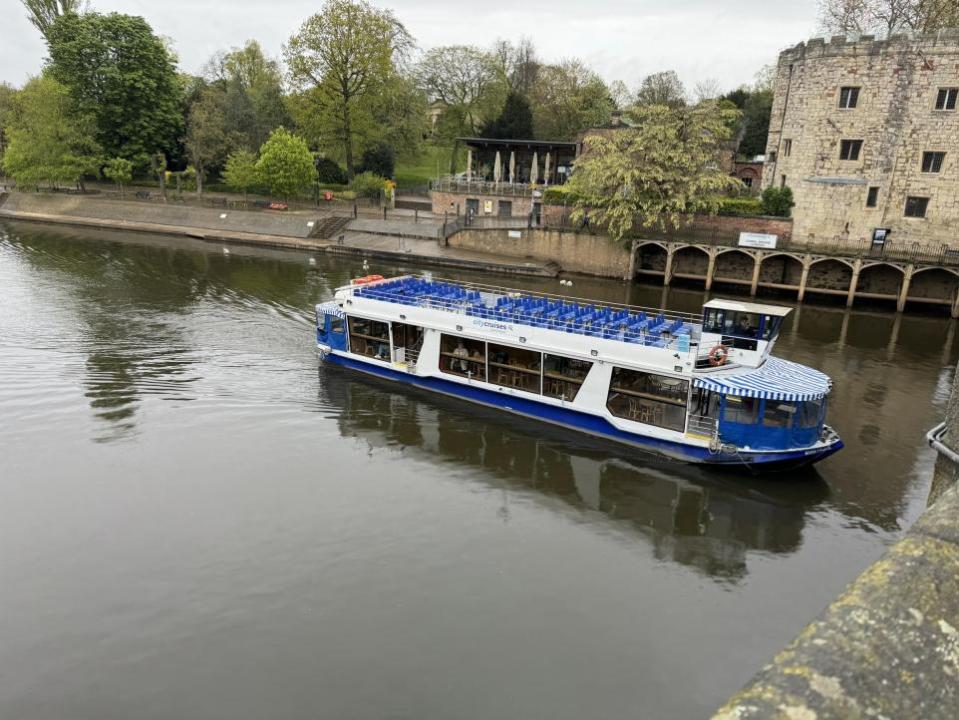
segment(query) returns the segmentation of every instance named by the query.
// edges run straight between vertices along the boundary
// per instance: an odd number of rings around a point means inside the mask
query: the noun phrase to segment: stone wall
[[[795,238],[804,241],[840,240],[855,243],[871,238],[874,228],[891,228],[893,241],[917,242],[934,249],[945,242],[959,248],[959,121],[958,111],[936,111],[935,105],[939,89],[959,86],[959,30],[942,30],[938,34],[916,38],[900,36],[877,42],[867,36],[857,42],[812,40],[781,53],[778,63],[763,187],[788,185],[794,192]],[[905,204],[908,196],[930,198],[925,218],[905,217]],[[940,173],[922,172],[923,152],[940,151],[947,153]],[[857,160],[840,159],[841,140],[862,140],[862,147]],[[840,108],[842,87],[860,88],[855,108]],[[875,207],[866,207],[870,187],[877,188]]]
[[[606,277],[622,278],[628,274],[629,264],[629,252],[620,245],[614,243],[604,236],[564,231],[544,229],[518,230],[469,228],[457,232],[448,238],[449,246],[503,256],[556,262],[566,271]]]
[[[517,218],[527,218],[532,210],[532,198],[528,196],[499,195],[443,192],[435,190],[431,192],[432,212],[437,217],[442,218],[444,213],[448,213],[450,217],[454,217],[457,213],[464,215],[467,209],[467,199],[474,199],[478,201],[478,217],[498,217],[501,209],[501,203],[511,203],[509,216]],[[491,212],[486,214],[485,209],[487,201],[491,203]]]

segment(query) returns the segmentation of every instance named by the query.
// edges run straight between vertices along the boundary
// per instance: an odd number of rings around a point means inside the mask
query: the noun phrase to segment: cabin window
[[[482,341],[443,334],[441,335],[439,368],[441,372],[482,381],[486,381],[486,343]]]
[[[783,318],[778,316],[764,315],[761,333],[761,337],[763,340],[770,341],[777,337],[781,328],[783,322]]]
[[[355,354],[369,357],[386,362],[390,362],[389,335],[389,327],[387,323],[358,317],[349,317],[350,351]]]
[[[818,399],[803,402],[799,406],[799,410],[797,423],[799,428],[810,428],[817,427],[821,422],[823,415],[824,399]]]
[[[752,398],[733,396],[725,396],[723,419],[726,422],[748,425],[752,425],[756,423],[758,419],[759,407],[760,400]]]
[[[342,333],[344,329],[344,322],[343,318],[335,316],[331,316],[330,325],[330,332],[335,333]]]
[[[493,344],[489,344],[489,381],[494,384],[538,394],[542,392],[541,383],[541,373],[542,357],[541,353],[525,349]]]
[[[574,400],[592,366],[591,362],[554,355],[546,354],[544,360],[543,394],[548,397],[570,401]]]
[[[689,381],[678,378],[616,367],[613,371],[607,401],[607,408],[614,416],[646,424],[682,432],[685,428],[686,412]]]
[[[792,425],[793,418],[796,411],[796,407],[794,403],[767,399],[764,404],[763,419],[764,427],[787,428]]]
[[[760,325],[760,314],[724,309],[708,308],[704,317],[704,332],[723,334],[723,340],[731,339],[731,346],[738,349],[749,350],[756,350],[758,346],[755,338],[769,339],[764,330]],[[774,330],[778,331],[778,326],[773,326]]]

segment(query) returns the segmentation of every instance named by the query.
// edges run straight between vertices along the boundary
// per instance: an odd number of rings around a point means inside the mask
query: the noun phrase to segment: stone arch
[[[676,248],[673,255],[672,271],[674,277],[701,279],[705,279],[708,271],[709,261],[709,254],[707,250],[701,247],[693,245],[687,245]]]
[[[864,296],[882,298],[897,298],[901,288],[905,272],[900,267],[887,263],[872,263],[863,266],[860,270],[856,291],[857,296]]]
[[[852,265],[847,261],[836,258],[822,258],[811,263],[807,280],[806,291],[838,295],[843,295],[847,294],[851,283],[853,270]]]
[[[750,283],[756,260],[753,255],[742,250],[733,248],[720,251],[716,256],[713,275],[714,279],[721,282],[727,281]]]
[[[912,277],[907,295],[906,302],[916,302],[936,304],[951,304],[959,291],[959,276],[954,271],[942,268],[930,267],[916,270]]]
[[[636,254],[636,271],[640,274],[656,274],[660,275],[664,274],[666,265],[668,251],[665,245],[659,242],[653,241],[647,241],[637,245]]]
[[[761,264],[759,282],[760,286],[777,287],[794,287],[798,289],[802,279],[803,263],[801,258],[789,253],[775,253],[761,258]]]

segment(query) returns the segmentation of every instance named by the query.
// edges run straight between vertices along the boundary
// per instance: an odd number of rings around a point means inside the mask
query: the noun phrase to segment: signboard
[[[739,236],[739,241],[738,246],[743,247],[759,248],[768,249],[775,249],[777,245],[778,236],[771,234],[741,232]]]
[[[517,230],[512,230],[508,231],[508,237],[512,239],[518,239],[522,238],[522,232]]]
[[[492,214],[493,210],[493,204],[492,200],[484,200],[484,214]]]
[[[875,228],[873,232],[872,243],[875,246],[881,246],[885,244],[891,231],[889,228]]]

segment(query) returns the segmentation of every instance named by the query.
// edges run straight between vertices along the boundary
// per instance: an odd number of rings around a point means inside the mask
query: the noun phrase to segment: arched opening
[[[802,277],[802,262],[793,256],[784,254],[766,256],[762,261],[759,278],[759,287],[777,290],[798,290]]]
[[[952,272],[938,268],[932,268],[916,271],[912,277],[907,295],[907,304],[942,305],[950,306],[959,290],[959,276]]]
[[[897,300],[903,278],[903,273],[899,268],[883,263],[866,266],[861,268],[855,294],[855,299],[880,300]]]
[[[705,250],[694,246],[685,246],[675,252],[673,257],[672,272],[673,278],[698,280],[705,281],[709,262],[708,255]]]
[[[826,259],[815,262],[810,266],[806,288],[806,293],[816,293],[826,295],[840,295],[845,296],[848,292],[852,277],[852,269],[849,264],[835,259]]]
[[[657,243],[646,243],[638,246],[635,268],[636,275],[642,277],[657,277],[661,278],[665,272],[667,257],[667,252],[665,248]]]
[[[747,253],[737,250],[720,253],[716,258],[713,277],[715,282],[743,285],[751,285],[755,259]]]

